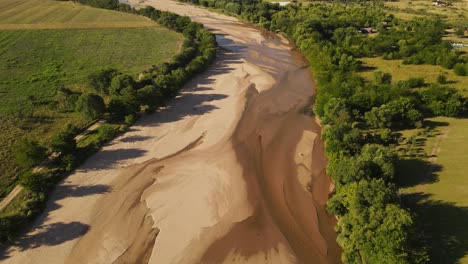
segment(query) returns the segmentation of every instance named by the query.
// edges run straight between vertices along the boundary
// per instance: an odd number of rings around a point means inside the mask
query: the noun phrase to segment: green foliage
[[[75,136],[77,132],[75,128],[70,125],[68,125],[66,129],[58,133],[52,140],[51,145],[53,150],[62,153],[63,155],[70,154],[74,153],[76,150],[76,143]]]
[[[468,64],[466,63],[457,63],[454,67],[454,71],[456,75],[461,76],[467,76],[468,74]]]
[[[337,226],[339,234],[337,240],[343,250],[342,260],[346,263],[408,263],[408,255],[406,252],[407,238],[407,230],[412,224],[412,220],[409,213],[399,207],[396,203],[395,188],[381,180],[364,181],[354,182],[344,186],[339,193],[331,198],[328,205],[329,210],[340,216]]]
[[[78,162],[77,157],[73,154],[67,154],[62,157],[62,162],[64,166],[66,171],[70,171],[74,169],[78,164]]]
[[[98,127],[97,131],[99,138],[101,142],[105,142],[110,140],[116,136],[119,132],[119,131],[116,127],[109,124],[102,124],[102,125]]]
[[[136,116],[133,114],[125,116],[125,123],[128,125],[133,125],[136,121]]]
[[[75,93],[68,89],[62,86],[61,86],[59,87],[58,87],[56,92],[55,99],[56,99],[58,108],[63,111],[73,111],[75,108],[76,102],[79,98],[79,94]]]
[[[78,99],[75,104],[75,111],[79,112],[86,116],[87,118],[91,119],[95,119],[101,116],[105,111],[105,104],[103,99],[99,95],[90,93],[86,93],[81,95]]]
[[[389,73],[385,73],[380,71],[376,71],[375,73],[374,71],[374,82],[377,84],[391,84],[392,80],[392,75]]]
[[[20,175],[18,183],[25,188],[31,191],[36,192],[42,192],[46,191],[49,185],[49,183],[45,174],[39,173],[37,172],[35,173],[31,171],[28,171]]]
[[[455,89],[445,87],[436,85],[432,85],[427,89],[420,91],[422,101],[426,103],[428,110],[435,115],[440,115],[452,117],[457,116],[461,114],[466,111],[465,106],[466,99],[459,95]]]
[[[107,94],[109,94],[109,88],[111,84],[111,82],[114,77],[118,73],[117,70],[110,68],[106,68],[108,69],[103,69],[89,75],[87,79],[88,79],[88,85],[92,88],[98,93]]]
[[[123,94],[125,90],[126,91],[127,91],[134,88],[135,82],[131,76],[123,74],[118,74],[112,78],[109,89],[109,94],[113,96],[119,96]]]
[[[447,78],[445,74],[441,73],[437,78],[437,83],[442,84],[447,84]]]
[[[16,161],[21,167],[28,168],[32,166],[36,165],[42,162],[46,159],[47,155],[47,149],[39,144],[37,141],[30,139],[25,139],[21,140],[14,146],[13,151]]]

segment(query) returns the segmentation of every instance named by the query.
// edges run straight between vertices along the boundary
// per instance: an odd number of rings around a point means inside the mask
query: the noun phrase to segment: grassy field
[[[379,57],[380,58],[366,58],[360,59],[367,70],[360,73],[365,79],[372,79],[374,71],[378,70],[384,72],[392,74],[393,80],[395,81],[406,80],[412,77],[421,77],[425,79],[426,83],[436,83],[437,78],[441,73],[445,74],[450,85],[451,86],[458,89],[463,92],[464,95],[468,96],[468,76],[457,76],[452,70],[446,69],[440,66],[432,65],[404,65],[401,60],[385,60]]]
[[[410,19],[414,17],[433,16],[433,17],[438,16],[442,18],[448,22],[455,25],[462,24],[467,24],[468,18],[468,1],[449,1],[453,3],[453,6],[446,7],[442,6],[435,6],[432,4],[432,0],[400,0],[395,2],[391,1],[385,2],[385,5],[389,8],[388,12],[394,15],[399,18],[404,19]]]
[[[70,2],[65,2],[42,0],[1,0],[0,5],[0,129],[0,160],[0,197],[5,196],[15,184],[15,179],[20,169],[14,165],[11,149],[14,143],[23,136],[31,136],[46,143],[67,124],[83,125],[89,122],[80,115],[72,112],[60,113],[53,106],[54,94],[58,86],[63,85],[76,91],[88,91],[84,81],[89,74],[103,68],[112,67],[128,74],[135,75],[142,71],[169,59],[180,50],[183,39],[182,35],[161,27],[155,23],[145,18],[134,15],[84,6]]]
[[[78,28],[76,27],[91,28],[124,27],[133,27],[154,26],[155,24],[150,20],[142,17],[115,11],[98,9],[66,1],[38,0],[2,0],[0,3],[0,29],[16,29],[31,28],[35,29],[46,28],[55,28],[59,27],[68,28]]]
[[[405,148],[407,153],[426,156],[426,157],[413,158],[407,157],[399,166],[403,196],[418,215],[426,240],[430,242],[430,251],[431,263],[468,263],[468,187],[468,178],[466,172],[468,157],[468,119],[459,119],[439,117],[427,120],[432,130],[425,133],[423,129],[417,129],[402,131],[403,136],[407,139],[411,137],[416,139],[410,147],[406,141],[400,148]]]

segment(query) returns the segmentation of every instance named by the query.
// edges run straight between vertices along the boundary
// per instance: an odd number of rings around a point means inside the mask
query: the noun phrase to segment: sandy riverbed
[[[218,41],[221,47],[215,63],[210,69],[187,85],[179,97],[172,102],[168,108],[139,120],[132,129],[106,146],[57,187],[44,213],[15,245],[6,249],[0,259],[6,263],[277,263],[338,263],[340,251],[336,244],[333,229],[333,218],[326,214],[324,208],[331,186],[329,179],[324,174],[325,161],[319,136],[320,128],[312,118],[301,114],[313,94],[313,83],[303,59],[284,39],[264,34],[229,17],[166,0],[146,1],[157,8],[189,16],[194,20],[202,23],[218,35]]]

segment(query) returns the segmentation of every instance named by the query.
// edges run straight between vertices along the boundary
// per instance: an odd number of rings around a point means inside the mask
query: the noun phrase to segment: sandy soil
[[[16,244],[4,250],[0,258],[6,263],[339,263],[340,250],[336,244],[332,217],[326,214],[324,207],[332,185],[324,173],[325,163],[322,144],[319,138],[320,128],[312,118],[302,114],[313,93],[313,83],[303,58],[283,39],[262,33],[231,18],[194,7],[182,5],[168,0],[147,1],[157,8],[188,15],[194,20],[202,23],[218,35],[220,49],[218,58],[210,69],[187,85],[179,97],[166,108],[155,114],[140,119],[132,129],[106,146],[57,187],[48,204],[45,212]]]

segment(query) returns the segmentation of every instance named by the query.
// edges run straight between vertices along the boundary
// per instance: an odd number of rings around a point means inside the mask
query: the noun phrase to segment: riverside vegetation
[[[62,111],[76,112],[90,120],[103,118],[107,119],[107,123],[98,127],[97,131],[86,136],[77,142],[75,138],[82,130],[70,125],[53,137],[48,145],[44,145],[33,139],[28,138],[19,141],[14,148],[17,163],[27,170],[21,174],[18,181],[26,190],[0,214],[0,241],[4,242],[13,239],[20,229],[41,212],[44,207],[48,192],[67,172],[75,168],[90,155],[97,151],[102,144],[114,137],[128,126],[135,122],[138,112],[152,113],[164,104],[167,100],[176,96],[182,85],[195,75],[206,69],[216,56],[216,41],[213,35],[200,24],[193,22],[187,17],[179,16],[170,12],[160,11],[150,7],[136,10],[115,0],[103,1],[83,1],[79,3],[87,5],[130,13],[146,17],[171,30],[181,33],[185,38],[180,52],[172,58],[170,62],[163,62],[144,71],[136,79],[113,68],[105,68],[89,74],[84,85],[90,89],[86,92],[82,92],[71,89],[62,85],[58,85],[53,103],[56,108]],[[56,154],[54,158],[44,163],[44,158],[51,154]],[[32,166],[41,164],[42,170],[31,170]]]
[[[359,58],[380,57],[389,61],[398,59],[408,65],[437,64],[459,76],[467,76],[468,60],[463,52],[453,49],[450,43],[443,40],[444,31],[451,26],[439,18],[416,17],[410,20],[402,20],[384,12],[383,3],[374,2],[346,3],[335,2],[298,4],[292,4],[285,7],[258,0],[223,1],[205,0],[182,0],[189,3],[216,9],[250,22],[271,31],[283,33],[294,42],[310,62],[318,87],[314,108],[314,113],[320,117],[324,126],[322,137],[325,142],[326,153],[329,159],[328,173],[336,183],[336,192],[328,203],[328,210],[337,217],[338,244],[343,248],[342,259],[344,263],[437,263],[438,259],[432,237],[421,229],[421,217],[406,201],[398,189],[404,181],[416,180],[401,177],[417,177],[403,173],[399,165],[411,161],[426,162],[418,154],[399,151],[398,146],[405,140],[400,132],[412,128],[419,128],[430,132],[432,123],[429,119],[436,116],[461,117],[466,114],[467,101],[461,91],[450,87],[444,76],[437,78],[437,82],[429,83],[423,78],[412,77],[406,80],[394,81],[391,74],[375,70],[371,79],[365,79],[360,75],[365,68]],[[371,28],[379,33],[363,32],[363,28]]]

